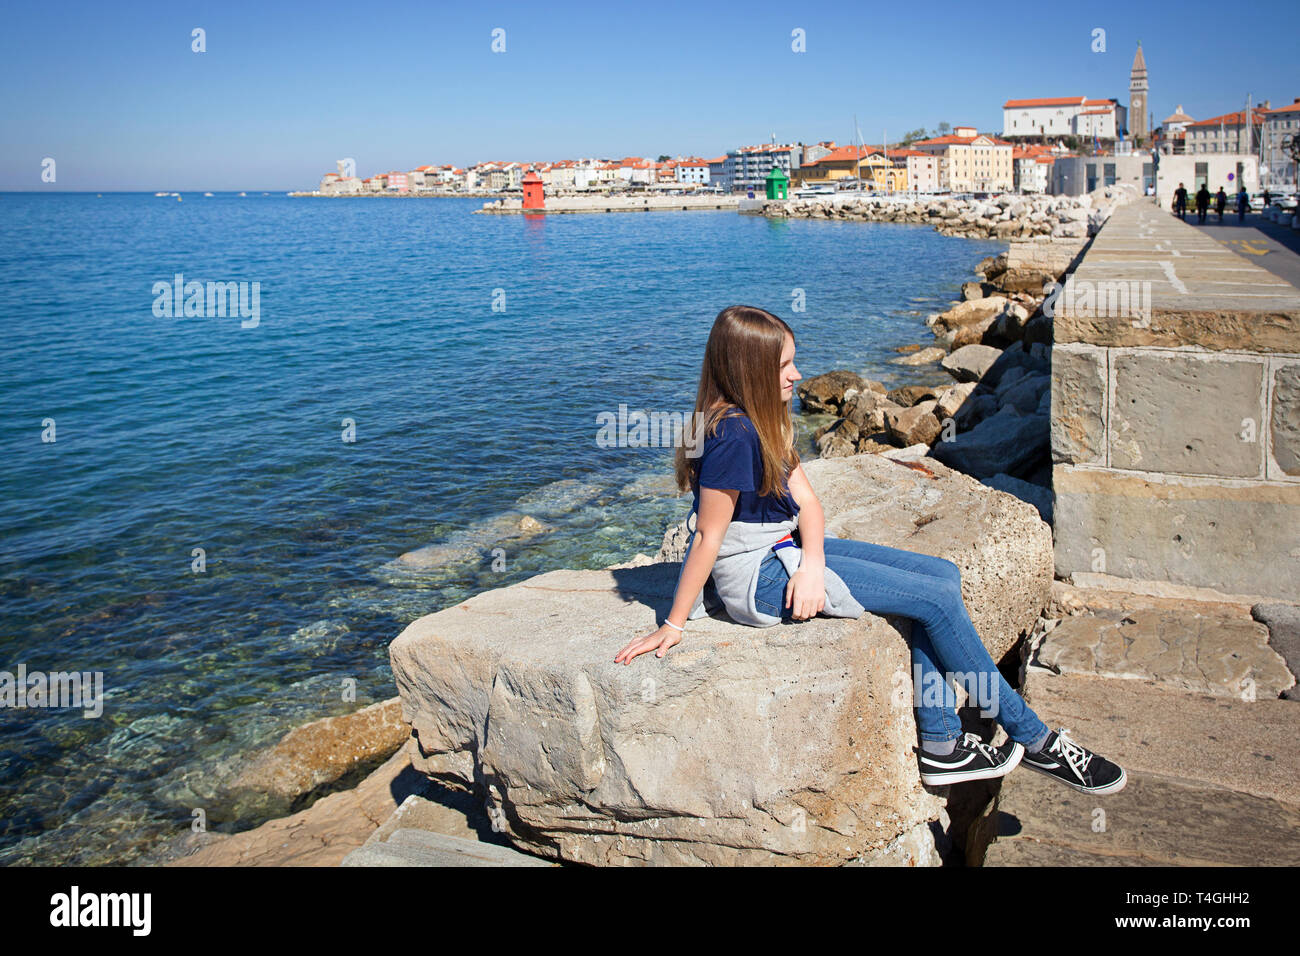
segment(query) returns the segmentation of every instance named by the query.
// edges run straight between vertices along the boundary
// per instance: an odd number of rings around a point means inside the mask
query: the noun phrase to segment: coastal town
[[[1179,182],[1189,190],[1244,187],[1259,209],[1265,188],[1293,207],[1297,178],[1291,146],[1300,136],[1300,95],[1277,107],[1269,100],[1229,113],[1196,119],[1180,105],[1157,125],[1147,107],[1150,93],[1146,62],[1139,44],[1130,70],[1128,106],[1115,97],[1074,96],[1009,99],[1003,103],[1001,132],[941,122],[935,130],[915,129],[894,142],[839,144],[835,141],[741,145],[714,157],[682,156],[565,159],[549,162],[490,161],[463,168],[451,164],[427,165],[358,177],[353,159],[338,160],[337,171],[324,175],[316,191],[293,194],[304,196],[483,196],[517,200],[524,192],[525,181],[539,184],[545,197],[624,196],[707,196],[787,198],[767,191],[772,180],[797,198],[851,191],[883,195],[996,194],[1007,193],[1079,196],[1108,186],[1129,185],[1168,208]]]
[[[380,31],[347,29],[356,11],[328,5],[196,8],[192,21],[87,4],[74,19],[15,9],[12,122],[0,306],[23,319],[5,365],[16,429],[5,508],[8,661],[0,661],[0,872],[15,873],[19,916],[53,924],[186,938],[196,875],[243,871],[232,928],[271,926],[295,896],[249,883],[276,867],[330,867],[339,886],[382,884],[357,869],[648,867],[872,867],[896,924],[928,906],[887,868],[996,869],[1006,893],[1025,897],[1051,880],[1077,934],[1140,926],[1244,930],[1277,921],[1268,867],[1300,867],[1300,118],[1300,84],[1264,40],[1300,29],[1300,7],[1281,4],[1237,31],[1173,4],[1011,11],[887,11],[851,4],[790,8],[446,8]],[[155,893],[95,892],[70,868],[126,866]],[[566,213],[726,212],[722,215],[561,219]],[[338,943],[338,918],[300,928]]]

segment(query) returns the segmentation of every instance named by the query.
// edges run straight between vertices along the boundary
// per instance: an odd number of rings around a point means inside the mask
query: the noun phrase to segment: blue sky
[[[1143,41],[1157,122],[1180,104],[1197,119],[1243,107],[1247,93],[1280,106],[1300,95],[1294,48],[1300,29],[1300,3],[1176,2],[973,4],[948,2],[778,4],[634,3],[369,4],[322,2],[48,2],[8,5],[0,46],[0,189],[289,189],[313,186],[338,158],[355,157],[360,175],[425,164],[637,155],[718,155],[735,146],[766,141],[850,141],[854,113],[867,143],[942,121],[1000,131],[1002,103],[1009,98],[1083,95],[1128,100],[1128,75],[1136,42]],[[57,160],[57,183],[40,182],[43,158]],[[207,52],[191,52],[191,30],[205,29]],[[805,30],[807,52],[791,52],[791,30]],[[1106,30],[1106,53],[1091,51],[1093,29]],[[496,27],[506,30],[504,54],[490,49]]]

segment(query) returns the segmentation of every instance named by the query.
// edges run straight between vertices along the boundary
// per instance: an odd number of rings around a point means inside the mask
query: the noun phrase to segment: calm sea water
[[[198,808],[212,830],[240,830],[290,808],[230,790],[243,758],[298,724],[393,696],[386,646],[408,622],[479,592],[559,567],[596,568],[658,550],[666,526],[690,507],[670,486],[670,449],[599,448],[596,415],[619,407],[690,412],[707,332],[721,307],[740,302],[774,310],[794,327],[804,376],[846,366],[889,380],[895,345],[929,340],[922,318],[954,297],[976,261],[1003,245],[939,236],[927,227],[762,219],[723,212],[506,217],[472,215],[482,200],[311,200],[276,196],[0,195],[0,315],[7,343],[0,355],[0,593],[4,602],[0,671],[102,671],[106,698],[100,718],[65,709],[0,709],[0,863],[124,863],[188,830]],[[157,317],[154,286],[180,273],[188,280],[258,282],[258,326],[244,329],[239,317]],[[525,514],[548,529],[530,536],[518,526]],[[792,312],[795,290],[803,290],[807,311]]]

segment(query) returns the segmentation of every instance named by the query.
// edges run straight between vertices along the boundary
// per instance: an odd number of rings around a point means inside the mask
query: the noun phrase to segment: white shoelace
[[[1001,762],[1001,757],[994,748],[985,743],[974,734],[969,732],[964,735],[964,743],[967,748],[976,750],[986,756],[992,763],[997,764]]]
[[[1081,782],[1085,782],[1083,776],[1093,755],[1077,744],[1067,738],[1069,731],[1061,727],[1057,732],[1057,737],[1049,751],[1062,757]]]

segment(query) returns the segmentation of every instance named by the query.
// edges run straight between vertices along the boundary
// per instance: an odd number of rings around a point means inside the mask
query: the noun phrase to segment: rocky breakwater
[[[1108,187],[1078,197],[1010,194],[983,199],[942,197],[913,201],[881,196],[850,198],[840,196],[806,200],[769,200],[762,205],[762,214],[770,217],[827,219],[933,225],[940,234],[978,238],[1005,239],[1042,237],[1083,238],[1096,234],[1117,205],[1131,201],[1135,194],[1130,187]]]
[[[939,228],[961,235],[987,235],[988,222],[1026,221],[1034,230],[1045,230],[1032,211],[1051,211],[1058,220],[1037,238],[1012,238],[1007,251],[983,260],[975,268],[975,280],[962,285],[962,301],[926,318],[934,340],[931,346],[910,346],[893,364],[920,369],[936,363],[953,377],[954,385],[909,384],[894,389],[842,368],[801,383],[797,388],[803,412],[834,417],[815,431],[813,438],[823,459],[906,450],[906,458],[930,457],[1034,505],[1048,523],[1054,517],[1049,447],[1052,406],[1052,357],[1053,323],[1062,282],[1088,247],[1089,239],[1118,207],[1131,201],[1133,191],[1116,187],[1074,199],[1034,196],[989,199],[970,222],[941,214]],[[888,221],[931,221],[933,211],[866,200],[871,215],[893,216]],[[949,200],[948,213],[963,200]],[[1085,228],[1063,228],[1070,221]]]
[[[975,269],[976,280],[962,284],[962,300],[926,319],[935,341],[892,360],[896,365],[920,369],[938,364],[955,381],[949,385],[917,384],[891,388],[849,370],[835,370],[800,383],[797,389],[803,412],[834,417],[812,434],[822,458],[907,450],[906,458],[928,456],[1034,505],[1045,520],[1052,521],[1050,442],[1051,388],[1051,350],[1055,305],[1064,275],[1075,265],[1089,241],[1083,238],[1053,237],[1011,241],[1008,251],[982,260]]]
[[[852,862],[936,864],[961,841],[950,812],[961,788],[926,791],[918,778],[906,621],[864,615],[860,620],[827,618],[764,629],[744,627],[722,616],[692,621],[682,642],[661,659],[648,654],[623,667],[612,658],[630,639],[651,632],[671,606],[685,535],[681,525],[669,529],[659,555],[598,571],[557,570],[478,596],[410,624],[389,648],[404,718],[415,732],[407,747],[414,769],[484,800],[495,827],[528,852],[588,864],[838,864]],[[831,533],[943,556],[962,568],[964,596],[983,640],[996,660],[1014,648],[1050,598],[1052,537],[1033,509],[934,462],[919,467],[875,456],[808,462],[807,473],[824,506]]]

